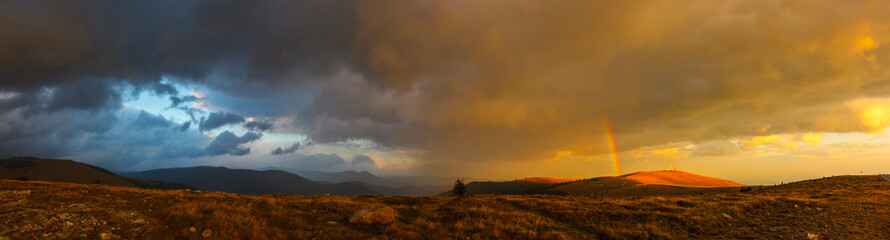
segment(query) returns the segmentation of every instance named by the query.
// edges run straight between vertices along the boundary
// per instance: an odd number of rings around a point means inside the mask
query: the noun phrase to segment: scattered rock
[[[817,240],[819,239],[819,235],[810,233],[807,233],[807,239],[810,240]]]
[[[71,222],[69,221],[66,221],[65,224],[66,226],[70,226],[68,227],[75,225]]]
[[[201,235],[203,236],[201,237],[207,238],[211,236],[212,235],[212,231],[211,229],[207,229],[203,231]]]
[[[83,228],[82,231],[85,232],[90,232],[94,230],[94,228],[90,227],[85,227],[87,228]]]
[[[137,219],[132,222],[135,224],[145,224],[148,222],[143,219]]]
[[[334,225],[338,224],[337,223],[336,221],[327,221],[327,224]]]
[[[189,231],[192,232],[196,232],[196,228],[193,226],[189,228]]]
[[[105,240],[112,240],[121,239],[121,237],[111,233],[101,233],[100,235],[100,239]]]
[[[79,203],[75,203],[68,206],[68,208],[73,209],[76,211],[88,211],[89,209],[89,207],[87,205]]]
[[[396,216],[396,211],[389,207],[381,207],[373,210],[369,209],[364,209],[353,213],[349,218],[349,223],[370,224],[387,224],[395,220]]]
[[[721,213],[722,215],[723,216],[729,219],[733,219],[733,217],[725,213]]]

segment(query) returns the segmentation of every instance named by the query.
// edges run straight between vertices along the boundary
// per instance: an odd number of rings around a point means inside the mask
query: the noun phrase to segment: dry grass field
[[[458,239],[809,239],[890,239],[890,183],[882,182],[876,176],[842,176],[806,181],[743,192],[715,192],[668,196],[598,196],[508,195],[473,195],[465,197],[435,196],[418,197],[396,196],[310,196],[272,195],[258,196],[178,190],[149,190],[114,186],[4,180],[0,181],[0,239]],[[350,223],[346,220],[354,211],[383,206],[394,208],[398,216],[391,224],[365,225]]]

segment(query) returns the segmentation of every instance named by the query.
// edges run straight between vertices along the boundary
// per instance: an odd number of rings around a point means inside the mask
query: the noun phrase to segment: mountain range
[[[284,168],[268,167],[259,170],[279,170],[289,172],[317,182],[337,183],[355,181],[377,186],[398,187],[405,185],[406,184],[377,176],[367,171],[354,171],[328,172],[308,170],[304,170],[289,168]]]
[[[417,177],[412,181],[404,181],[397,178],[381,177],[373,174],[367,171],[354,171],[328,172],[282,168],[278,168],[268,167],[263,170],[279,170],[289,172],[323,184],[352,183],[361,185],[385,195],[433,195],[451,188],[451,183],[455,179],[446,180],[433,177]]]
[[[361,184],[349,182],[330,184],[319,183],[288,172],[277,170],[267,170],[263,171],[243,169],[232,169],[221,167],[200,166],[197,167],[158,169],[140,172],[120,173],[126,176],[137,178],[180,183],[191,185],[205,191],[217,191],[244,194],[274,194],[281,193],[299,195],[311,195],[324,194],[347,195],[381,194]]]
[[[43,159],[27,157],[20,157],[0,160],[0,178],[9,179],[87,183],[99,183],[108,185],[160,189],[190,189],[260,195],[269,194],[315,195],[322,194],[347,195],[450,195],[450,185],[412,185],[398,179],[408,179],[407,177],[400,178],[380,177],[366,171],[323,172],[294,169],[279,169],[267,168],[263,170],[239,169],[205,166],[159,169],[138,172],[114,173],[98,167],[69,160]],[[562,179],[546,177],[523,178],[511,181],[471,181],[466,186],[469,194],[548,194],[571,195],[663,195],[700,193],[710,191],[729,191],[745,185],[726,180],[679,171],[643,171],[615,177],[601,177],[586,179]],[[436,182],[434,178],[425,178],[430,182]]]
[[[468,194],[536,194],[585,195],[664,195],[698,193],[709,191],[727,191],[734,190],[744,185],[727,180],[694,174],[682,171],[666,170],[664,171],[644,171],[613,177],[607,176],[580,180],[548,178],[544,177],[521,179],[501,182],[483,181],[471,182],[466,185]],[[443,192],[442,195],[450,195],[450,192]]]
[[[91,165],[70,160],[44,159],[29,157],[13,157],[15,158],[0,159],[0,179],[12,179],[32,181],[69,182],[74,183],[97,184],[102,184],[116,186],[133,187],[153,189],[194,189],[196,188],[185,184],[146,180],[136,178],[121,176],[102,168]]]

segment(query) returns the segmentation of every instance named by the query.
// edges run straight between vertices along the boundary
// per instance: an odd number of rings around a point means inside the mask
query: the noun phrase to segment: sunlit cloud
[[[46,157],[83,157],[110,168],[133,168],[175,165],[221,164],[257,168],[278,164],[316,167],[331,171],[352,169],[349,158],[356,156],[373,171],[432,175],[471,174],[511,179],[542,171],[579,177],[664,168],[661,161],[681,161],[687,169],[717,170],[724,164],[751,161],[829,161],[841,156],[874,158],[885,140],[878,137],[890,127],[890,70],[883,66],[890,61],[890,15],[886,14],[890,2],[850,2],[839,8],[835,2],[713,1],[679,2],[655,1],[457,1],[256,2],[252,4],[224,1],[186,3],[128,2],[114,12],[76,1],[63,8],[0,3],[3,21],[0,30],[13,38],[0,46],[1,77],[0,103],[0,152],[32,154],[46,148]],[[206,148],[216,138],[253,136],[230,146],[214,157],[185,154]],[[147,129],[131,124],[140,112],[170,122]],[[114,157],[137,159],[129,165]],[[113,137],[133,145],[115,144]],[[312,147],[293,144],[312,141]]]

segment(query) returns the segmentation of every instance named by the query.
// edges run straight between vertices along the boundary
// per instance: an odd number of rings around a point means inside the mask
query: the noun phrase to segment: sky
[[[119,171],[207,165],[257,169],[271,167],[326,171],[363,170],[382,175],[457,176],[491,179],[511,179],[535,176],[586,178],[668,168],[669,161],[685,171],[752,184],[770,184],[832,175],[890,173],[890,163],[884,158],[890,150],[890,71],[881,64],[890,62],[890,2],[884,1],[687,1],[224,1],[50,1],[12,0],[0,2],[0,105],[0,157],[23,156],[72,159]]]

